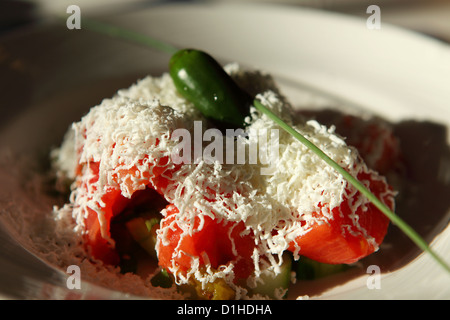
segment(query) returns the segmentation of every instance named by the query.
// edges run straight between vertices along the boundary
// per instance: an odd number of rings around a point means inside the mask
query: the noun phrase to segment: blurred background
[[[338,12],[358,16],[369,17],[366,11],[368,6],[374,4],[379,6],[381,10],[381,21],[417,31],[450,43],[450,0],[356,0],[221,0],[225,2],[256,3],[274,3],[289,6],[299,6],[315,8],[322,10]],[[152,6],[156,6],[179,2],[205,2],[219,2],[220,0],[206,0],[201,1],[189,0],[100,0],[93,1],[85,0],[31,0],[27,1],[11,0],[1,0],[0,5],[0,35],[22,26],[32,24],[49,14],[65,14],[66,8],[72,4],[78,5],[82,10],[82,14],[103,15],[114,14],[120,12],[129,12]]]

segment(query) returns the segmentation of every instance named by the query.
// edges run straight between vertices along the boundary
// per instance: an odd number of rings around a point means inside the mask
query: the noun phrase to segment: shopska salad
[[[302,278],[322,272],[331,273],[340,271],[378,250],[387,231],[389,219],[339,174],[265,115],[252,106],[250,97],[255,97],[267,108],[306,137],[363,184],[387,206],[393,210],[395,193],[382,175],[398,158],[396,140],[389,130],[375,121],[358,129],[359,134],[349,137],[352,146],[331,127],[326,127],[292,109],[269,75],[241,69],[237,64],[228,64],[223,70],[208,54],[195,50],[181,50],[172,57],[170,72],[158,77],[146,77],[127,89],[119,90],[114,97],[104,100],[70,128],[61,147],[51,153],[59,180],[71,180],[70,201],[57,214],[73,216],[87,253],[86,259],[119,268],[123,273],[134,272],[143,259],[155,260],[158,266],[147,280],[152,287],[177,291],[188,298],[205,299],[283,298],[295,278]],[[356,124],[349,115],[345,120],[349,128]]]

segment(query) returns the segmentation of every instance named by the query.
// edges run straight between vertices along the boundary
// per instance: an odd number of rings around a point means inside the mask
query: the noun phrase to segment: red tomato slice
[[[132,184],[131,179],[122,180],[129,188],[132,192],[131,199],[124,197],[118,187],[106,187],[105,192],[100,201],[104,204],[99,213],[88,207],[87,217],[85,220],[85,230],[87,231],[84,237],[85,243],[87,247],[90,251],[93,257],[102,261],[107,264],[116,265],[119,263],[119,256],[112,242],[108,240],[111,236],[111,232],[110,228],[112,219],[124,211],[127,206],[135,206],[145,202],[154,201],[160,203],[160,196],[153,190],[148,188],[143,190],[135,189]],[[89,177],[85,184],[81,186],[87,188],[87,186],[93,187],[99,178],[99,163],[89,163],[89,173],[85,176]],[[105,227],[101,227],[100,222],[98,218],[99,214],[103,215]],[[156,167],[153,171],[160,175],[162,171]],[[131,173],[138,169],[134,167],[127,170]],[[122,171],[123,176],[126,176],[126,172]]]
[[[162,229],[167,230],[163,237],[158,242],[158,253],[159,265],[167,269],[170,267],[177,267],[183,274],[192,268],[192,258],[198,258],[201,265],[205,265],[209,261],[213,266],[217,266],[217,258],[218,256],[217,249],[214,243],[215,225],[210,217],[205,216],[202,222],[198,216],[195,219],[193,227],[193,233],[189,234],[183,235],[183,229],[179,226],[183,221],[177,221],[177,215],[180,211],[173,205],[166,206],[166,217],[162,219]],[[201,222],[203,223],[202,230],[197,230]],[[188,226],[190,224],[184,222]]]
[[[304,235],[300,236],[290,244],[289,250],[294,252],[299,247],[299,254],[320,262],[332,264],[348,264],[353,263],[363,258],[377,250],[378,246],[383,240],[386,234],[389,223],[389,219],[377,208],[371,203],[364,208],[360,206],[355,213],[351,208],[350,204],[363,195],[358,192],[353,198],[344,200],[339,207],[332,209],[332,218],[327,220],[321,224],[317,223],[313,225],[311,230]],[[370,188],[373,193],[392,209],[393,205],[393,201],[385,192],[389,190],[389,186],[382,181],[373,180],[369,174],[363,173],[358,175],[358,179],[370,181]],[[353,214],[357,217],[357,222],[351,219]]]
[[[309,111],[303,112],[307,117],[317,119],[318,122],[329,127],[332,126],[336,127],[336,132],[346,138],[346,144],[353,146],[357,149],[368,166],[383,175],[397,169],[402,157],[400,150],[399,140],[394,133],[393,127],[388,123],[376,118],[366,119],[356,116],[328,110],[322,111]]]
[[[232,261],[236,263],[234,270],[236,278],[244,278],[249,276],[254,269],[251,257],[255,246],[252,234],[242,234],[245,230],[245,226],[243,222],[235,223],[230,222],[224,223],[219,223],[216,219],[206,216],[201,220],[198,215],[194,220],[193,230],[196,230],[191,234],[184,234],[180,224],[186,222],[177,220],[178,209],[173,205],[169,205],[166,209],[167,214],[162,223],[162,228],[167,231],[158,242],[158,253],[159,265],[166,269],[173,267],[177,268],[179,272],[186,274],[193,266],[193,258],[199,259],[200,267],[210,263],[212,267],[216,269],[222,265],[226,265]],[[200,229],[200,222],[202,225]]]
[[[392,170],[394,170],[400,161],[399,143],[392,130],[393,129],[386,124],[376,120],[368,121],[364,121],[355,117],[350,116],[346,116],[343,120],[344,123],[341,130],[350,132],[344,133],[347,138],[347,143],[356,147],[368,165],[370,167],[381,174],[385,174]]]
[[[85,220],[86,233],[84,239],[85,239],[85,243],[94,258],[101,260],[105,263],[115,265],[119,263],[119,257],[112,243],[107,239],[111,237],[110,226],[112,218],[121,212],[130,200],[122,196],[119,189],[109,188],[105,195],[101,198],[106,207],[102,208],[102,213],[104,217],[106,234],[102,234],[102,228],[99,221],[97,212],[90,208],[87,208],[88,212],[87,218]]]
[[[227,222],[229,223],[219,225],[219,232],[217,236],[220,239],[227,239],[227,241],[219,241],[219,251],[221,254],[221,264],[226,264],[230,261],[235,261],[234,271],[236,280],[248,278],[255,270],[254,263],[252,257],[255,247],[255,242],[253,233],[247,233],[245,223],[241,221],[242,222]]]
[[[85,221],[85,226],[88,231],[84,236],[85,244],[90,252],[93,258],[98,259],[102,261],[106,264],[115,265],[119,264],[120,258],[118,254],[115,250],[110,242],[102,236],[100,224],[98,218],[97,213],[91,209],[88,209],[88,216]]]

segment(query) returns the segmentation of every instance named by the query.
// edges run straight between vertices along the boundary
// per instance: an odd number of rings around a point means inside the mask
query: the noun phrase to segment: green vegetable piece
[[[147,220],[142,217],[136,217],[126,222],[126,227],[135,241],[146,251],[154,258],[156,259],[157,257],[155,246],[156,246],[156,231],[159,226],[159,219],[155,218],[149,219]]]
[[[174,54],[171,59],[169,64],[170,68],[170,74],[179,93],[189,101],[193,103],[197,109],[201,111],[205,117],[237,127],[243,127],[245,116],[249,114],[249,108],[252,103],[251,97],[238,87],[238,86],[217,61],[205,52],[192,49],[182,49]]]
[[[288,254],[283,254],[283,261],[280,267],[280,273],[274,276],[272,273],[262,273],[260,277],[261,282],[258,282],[256,288],[252,288],[251,291],[254,294],[259,294],[267,296],[273,299],[278,298],[276,294],[277,290],[287,290],[291,281],[292,261],[292,257]]]
[[[321,263],[313,260],[306,257],[300,257],[299,261],[296,262],[294,267],[296,274],[297,279],[302,280],[312,280],[321,278],[342,272],[348,270],[351,266],[344,264],[331,264]]]

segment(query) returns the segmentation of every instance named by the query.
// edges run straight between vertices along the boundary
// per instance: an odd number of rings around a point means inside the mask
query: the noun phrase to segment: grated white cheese
[[[256,163],[230,164],[204,161],[176,166],[171,160],[163,164],[164,170],[171,173],[168,184],[162,192],[166,200],[178,208],[177,222],[182,231],[181,237],[195,233],[192,221],[197,217],[201,222],[204,216],[227,221],[244,221],[248,231],[255,235],[255,249],[253,256],[256,278],[262,269],[272,268],[276,274],[281,262],[281,255],[295,238],[308,232],[312,225],[332,218],[331,211],[340,205],[345,196],[357,194],[338,173],[291,136],[282,130],[266,116],[252,108],[246,129],[249,139],[237,138],[235,148],[239,145],[250,148],[261,130],[278,130],[279,155],[272,174],[260,174],[266,165],[260,161]],[[202,121],[204,130],[208,124],[194,107],[177,93],[169,75],[165,74],[158,78],[146,77],[129,88],[120,90],[115,97],[103,101],[72,127],[61,148],[55,152],[60,172],[69,177],[75,177],[71,198],[72,214],[80,230],[84,231],[84,222],[89,208],[97,213],[102,229],[102,236],[113,243],[108,234],[102,197],[111,189],[120,189],[122,195],[128,198],[136,191],[152,186],[152,168],[160,166],[161,159],[169,159],[178,143],[170,138],[174,130],[184,128],[194,136],[194,121]],[[383,179],[371,172],[361,160],[356,150],[346,145],[345,141],[335,133],[333,127],[328,128],[314,121],[298,124],[294,127],[353,175],[366,172],[376,179]],[[258,93],[262,103],[293,126],[289,105],[279,94],[270,77],[256,73],[244,72],[236,65],[230,65],[225,68],[243,86],[253,93]],[[199,272],[199,257],[192,257],[192,267],[189,274],[181,274],[175,262],[169,270],[176,276],[177,283],[186,283],[191,275],[204,284],[219,277],[233,279],[233,262],[214,273],[209,267],[206,272]],[[375,243],[358,223],[358,215],[353,215],[353,226],[346,226],[351,232],[364,234],[371,243]],[[367,206],[367,199],[359,197],[352,204],[354,209]],[[158,243],[167,243],[167,229],[158,230]],[[98,180],[93,179],[96,170],[89,165],[94,162],[99,164]],[[177,247],[173,256],[184,254]],[[318,219],[318,211],[323,215]]]

